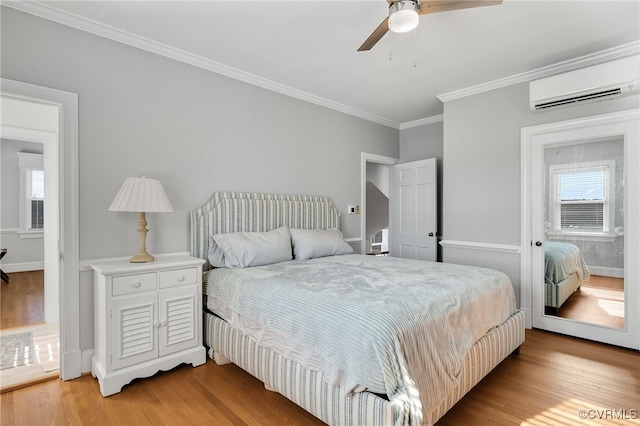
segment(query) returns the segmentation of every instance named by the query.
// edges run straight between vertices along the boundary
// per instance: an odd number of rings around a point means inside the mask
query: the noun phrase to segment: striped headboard
[[[286,225],[293,228],[310,229],[319,229],[340,228],[340,212],[332,206],[331,200],[324,196],[252,193],[242,192],[215,192],[206,204],[190,213],[191,239],[191,256],[207,259],[210,238],[213,234],[235,232],[258,232],[267,231]],[[204,270],[210,268],[207,260]]]

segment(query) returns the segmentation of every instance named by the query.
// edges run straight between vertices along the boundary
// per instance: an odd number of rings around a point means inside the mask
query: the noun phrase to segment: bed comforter
[[[557,284],[563,281],[572,273],[577,273],[579,278],[584,281],[590,278],[589,270],[580,250],[576,245],[570,243],[556,242],[545,242],[545,282],[549,284]]]
[[[506,275],[490,269],[396,258],[358,255],[344,255],[301,261],[293,261],[246,269],[214,269],[205,275],[205,291],[208,308],[260,343],[312,369],[320,369],[336,384],[342,385],[354,392],[366,390],[386,395],[392,404],[402,404],[411,414],[408,423],[419,423],[424,414],[436,406],[457,382],[463,359],[469,348],[490,329],[502,323],[516,311],[512,285]]]

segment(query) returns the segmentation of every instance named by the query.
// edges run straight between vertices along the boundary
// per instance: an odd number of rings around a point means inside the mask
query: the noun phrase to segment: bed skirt
[[[405,423],[409,415],[391,404],[387,400],[369,392],[364,392],[344,396],[339,386],[328,385],[323,379],[321,372],[306,369],[298,363],[290,360],[271,350],[261,346],[225,321],[209,313],[205,313],[204,329],[204,344],[263,382],[267,387],[276,391],[329,425],[351,426],[368,425],[397,425]],[[524,314],[519,311],[501,325],[491,330],[472,346],[463,363],[460,381],[422,423],[428,425],[433,424],[441,417],[490,371],[524,342]]]
[[[568,298],[579,288],[580,288],[583,282],[579,275],[575,272],[571,274],[564,280],[556,284],[545,282],[545,306],[557,309],[561,307]]]

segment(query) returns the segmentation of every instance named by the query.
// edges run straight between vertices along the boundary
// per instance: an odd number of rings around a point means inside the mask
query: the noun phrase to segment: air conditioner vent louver
[[[537,80],[531,81],[529,86],[530,94],[530,108],[536,112],[553,108],[616,98],[637,93],[640,88],[640,56],[633,56],[617,60],[579,69]]]
[[[619,87],[614,89],[606,90],[602,91],[579,96],[572,97],[555,101],[547,102],[535,105],[535,110],[540,110],[575,103],[581,102],[589,100],[594,100],[598,98],[613,96],[622,94],[622,91]]]

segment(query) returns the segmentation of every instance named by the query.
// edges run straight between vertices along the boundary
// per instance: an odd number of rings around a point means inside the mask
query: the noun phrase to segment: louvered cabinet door
[[[114,370],[156,358],[158,355],[157,322],[158,296],[156,292],[134,295],[113,299],[113,322],[112,369]]]
[[[199,343],[198,323],[197,302],[197,286],[191,285],[168,290],[162,290],[159,294],[160,325],[159,332],[160,356],[164,356],[176,352],[193,347]]]

